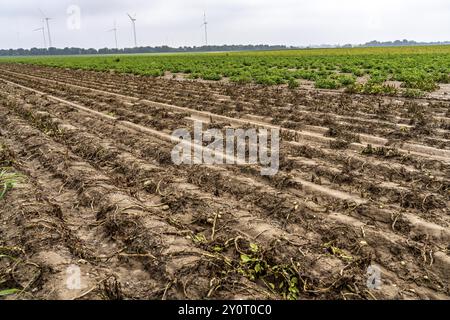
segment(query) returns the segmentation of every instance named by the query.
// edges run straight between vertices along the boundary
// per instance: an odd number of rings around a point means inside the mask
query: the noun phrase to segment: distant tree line
[[[224,52],[233,51],[281,50],[290,49],[294,49],[294,47],[289,47],[282,45],[229,45],[213,46],[209,46],[189,47],[183,47],[173,48],[168,46],[128,48],[120,49],[104,48],[100,49],[88,48],[90,49],[70,47],[72,48],[37,48],[25,49],[21,48],[17,49],[4,49],[0,50],[0,56],[27,56],[50,55],[85,55],[108,54],[158,53],[209,52],[215,52],[220,51]]]
[[[433,45],[446,45],[450,44],[450,42],[449,41],[441,42],[419,42],[403,39],[405,40],[397,40],[393,41],[381,42],[375,40],[370,42],[368,42],[360,46],[367,47],[379,47],[400,46],[412,46]]]
[[[162,53],[217,52],[246,51],[257,51],[280,50],[314,48],[346,48],[369,47],[411,46],[432,45],[450,45],[450,41],[442,42],[418,42],[404,39],[392,41],[382,42],[375,40],[364,44],[356,45],[349,44],[343,45],[331,45],[327,44],[315,46],[299,47],[280,45],[240,45],[200,46],[187,46],[175,48],[167,46],[127,48],[119,49],[107,48],[97,49],[91,48],[87,49],[83,48],[68,47],[64,48],[37,48],[25,49],[21,48],[17,49],[0,49],[0,56],[29,56],[52,55],[85,55],[108,54],[125,54]]]
[[[399,40],[382,42],[375,40],[362,44],[355,45],[353,44],[337,45],[325,44],[312,46],[302,47],[303,48],[311,49],[314,48],[349,48],[372,47],[390,47],[413,46],[421,46],[444,45],[450,45],[450,41],[436,42],[418,42],[410,40]]]

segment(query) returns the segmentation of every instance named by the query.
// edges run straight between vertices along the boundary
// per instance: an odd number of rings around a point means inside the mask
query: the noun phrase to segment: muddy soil
[[[18,180],[0,201],[0,290],[17,289],[5,299],[415,299],[448,299],[450,275],[450,188],[450,102],[437,99],[405,99],[238,85],[226,83],[203,83],[2,63],[0,70],[0,166]],[[258,166],[175,166],[171,160],[171,131],[180,128],[192,129],[194,119],[211,128],[281,128],[281,171],[272,178],[262,177]],[[367,285],[369,266],[376,266],[381,271],[381,284],[376,290]],[[81,287],[73,288],[68,284],[73,270],[81,271]]]

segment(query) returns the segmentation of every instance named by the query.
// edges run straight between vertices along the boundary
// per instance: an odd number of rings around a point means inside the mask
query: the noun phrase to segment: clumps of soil
[[[171,153],[169,148],[164,148],[160,146],[156,149],[155,146],[151,145],[142,152],[144,156],[156,159],[159,163],[163,165],[167,165],[172,164],[172,162]]]
[[[425,106],[416,102],[408,102],[404,104],[407,109],[407,115],[410,120],[409,124],[413,126],[412,130],[412,134],[416,136],[421,135],[430,135],[433,131],[433,119],[431,115],[427,112]]]
[[[105,300],[117,301],[124,300],[125,296],[122,290],[121,284],[118,280],[116,276],[113,276],[109,277],[101,283],[101,287],[100,291],[102,296]]]
[[[332,126],[334,127],[330,127],[325,135],[325,136],[339,139],[345,141],[349,143],[361,143],[359,135],[343,130],[341,127],[337,126]]]
[[[12,167],[15,162],[16,156],[13,151],[9,149],[6,145],[0,143],[0,167]]]
[[[168,206],[171,211],[178,214],[187,213],[194,211],[195,212],[200,209],[204,207],[204,202],[186,193],[182,193],[178,194],[174,193],[170,193],[168,194],[163,194],[162,199],[162,203]]]
[[[363,149],[362,154],[367,155],[373,155],[385,158],[396,158],[401,157],[401,155],[397,149],[385,147],[374,147],[370,144],[369,143],[365,149]]]
[[[342,290],[348,290],[349,285],[353,285],[359,278],[351,268],[338,278],[323,282],[310,270],[316,267],[316,262],[307,257],[293,259],[289,257],[298,255],[286,240],[276,240],[265,246],[238,236],[222,244],[216,243],[212,249],[220,254],[221,259],[216,262],[218,274],[217,287],[213,288],[214,292],[219,286],[226,287],[232,286],[237,280],[239,276],[260,284],[266,288],[268,295],[278,296],[287,300],[292,300],[321,297],[338,298]],[[360,268],[361,262],[355,262],[355,268]]]
[[[331,149],[340,150],[347,149],[349,147],[350,143],[347,141],[339,139],[332,141],[330,141],[330,147]]]
[[[203,190],[208,191],[214,194],[214,196],[219,196],[222,190],[226,191],[232,188],[226,186],[226,182],[222,187],[220,184],[220,180],[224,180],[223,179],[220,173],[207,170],[203,169],[198,166],[192,166],[190,172],[188,179],[188,182],[202,187]]]
[[[39,289],[42,283],[42,279],[43,273],[48,271],[46,269],[30,260],[23,249],[19,247],[8,247],[3,245],[1,240],[0,242],[0,290],[1,296],[6,296],[12,294],[19,296],[23,295],[28,290],[32,288],[36,290]]]
[[[446,201],[440,197],[442,196],[432,194],[424,195],[422,191],[416,190],[405,192],[399,197],[399,202],[401,207],[407,209],[409,208],[421,210],[423,212],[429,212],[430,210],[437,209],[446,208],[447,206]]]
[[[206,125],[206,130],[212,129],[216,129],[223,130],[229,128],[231,128],[231,124],[227,122],[213,121],[212,121]],[[223,131],[222,133],[224,133]]]
[[[264,178],[270,181],[272,185],[278,189],[282,190],[288,188],[292,188],[299,189],[299,191],[302,187],[302,185],[296,181],[292,175],[284,174],[276,174],[278,175],[270,176],[264,176]]]
[[[16,131],[12,121],[6,129],[11,138],[26,144],[20,159],[27,161],[31,158],[46,173],[50,173],[74,193],[73,205],[88,210],[93,221],[83,232],[93,229],[114,245],[108,256],[100,259],[124,269],[135,264],[145,268],[156,285],[145,285],[144,294],[127,296],[130,287],[113,275],[99,282],[95,293],[105,299],[144,297],[176,299],[183,298],[229,299],[241,295],[259,298],[310,299],[363,299],[390,296],[383,291],[369,292],[366,288],[366,270],[372,259],[391,272],[394,294],[401,298],[402,288],[409,287],[417,290],[430,285],[421,279],[429,269],[419,267],[432,265],[432,254],[444,246],[424,229],[411,226],[410,216],[417,216],[428,222],[443,226],[446,221],[441,215],[448,196],[448,183],[442,181],[448,169],[442,161],[414,155],[407,160],[395,148],[396,144],[378,148],[369,145],[362,153],[382,158],[375,160],[349,151],[333,152],[323,140],[332,140],[331,147],[336,150],[348,148],[350,143],[359,142],[357,133],[402,140],[422,134],[427,135],[416,142],[437,143],[449,133],[429,131],[436,125],[443,126],[432,115],[442,118],[443,107],[423,108],[419,105],[404,106],[401,102],[357,96],[265,89],[234,86],[228,92],[230,103],[218,100],[211,91],[223,93],[226,87],[151,80],[132,76],[104,75],[93,73],[85,78],[102,87],[102,82],[117,83],[115,91],[197,109],[230,115],[241,112],[274,118],[273,122],[299,131],[305,124],[329,128],[326,135],[332,139],[318,139],[315,143],[300,145],[304,141],[291,130],[282,131],[282,138],[301,143],[281,143],[280,172],[272,177],[261,177],[258,166],[212,168],[207,166],[189,167],[173,165],[170,158],[171,144],[116,127],[113,121],[102,121],[93,116],[89,120],[71,108],[37,99],[26,100],[27,93],[18,89],[0,95],[11,96],[18,94],[32,106],[16,108],[4,103],[4,114],[13,110],[45,134],[38,138],[28,134],[25,125]],[[120,99],[107,98],[107,93],[98,97],[86,90],[69,90],[63,87],[28,81],[23,79],[18,82],[86,105],[98,111],[116,113],[120,119],[138,122],[166,131],[176,124],[184,125],[185,114],[168,112],[138,103],[128,109]],[[62,221],[63,213],[52,205],[47,209],[26,214],[30,221],[18,219],[16,224],[26,227],[17,238],[25,241],[18,244],[27,252],[41,244],[65,244],[73,255],[94,262],[97,257],[89,257],[89,239],[83,243],[70,234]],[[350,200],[339,200],[332,194],[303,190],[296,181],[307,180],[312,176],[311,181],[324,188],[366,198],[368,203],[360,205]],[[54,116],[80,127],[79,135],[72,129],[58,130]],[[449,294],[445,283],[423,296]],[[389,132],[405,123],[401,118],[411,119],[412,129]],[[228,123],[210,123],[211,128],[224,129]],[[240,221],[241,216],[255,226],[251,230]],[[72,164],[90,164],[74,172]],[[401,268],[401,260],[406,260],[414,268]],[[414,257],[423,258],[424,264],[412,262]],[[405,243],[421,250],[405,250]],[[80,215],[63,212],[68,219]],[[62,77],[58,68],[51,77]],[[0,236],[0,247],[4,236],[5,227]],[[381,121],[388,113],[392,118]],[[43,218],[37,212],[50,214]],[[85,75],[81,70],[74,77]],[[44,238],[36,237],[40,230]],[[294,157],[315,159],[310,161]]]
[[[388,103],[385,103],[381,101],[377,101],[379,102],[375,105],[373,112],[377,115],[379,119],[386,120],[388,119],[392,112],[395,108],[392,104]]]
[[[323,156],[321,151],[317,148],[312,147],[307,145],[296,145],[294,146],[290,146],[290,151],[292,156],[295,157],[302,157],[306,158],[311,159]]]
[[[126,262],[130,255],[140,256],[143,264],[146,269],[154,274],[155,277],[165,277],[164,272],[162,267],[164,263],[159,256],[158,252],[162,250],[162,244],[160,240],[161,235],[156,232],[152,232],[145,228],[138,217],[129,215],[123,212],[118,212],[117,208],[109,207],[103,210],[102,216],[106,216],[101,220],[99,220],[106,235],[115,241],[121,241],[124,245],[124,249],[120,253],[119,258]]]

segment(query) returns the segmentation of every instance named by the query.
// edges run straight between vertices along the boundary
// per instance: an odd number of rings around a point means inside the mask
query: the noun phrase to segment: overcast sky
[[[117,20],[119,47],[133,47],[132,28],[126,13],[136,14],[138,46],[153,46],[165,44],[172,46],[198,46],[204,44],[204,34],[201,26],[203,19],[203,11],[207,14],[210,44],[279,44],[294,45],[364,43],[374,39],[384,41],[402,39],[421,41],[441,41],[450,40],[450,0],[445,0],[183,0],[0,0],[0,48],[26,48],[43,46],[42,32],[32,30],[42,27],[42,17],[39,8],[49,17],[53,46],[58,47],[114,47],[114,35],[106,30],[113,29],[113,22]],[[74,21],[75,15],[68,16],[67,10],[72,4],[81,8],[81,23],[79,29],[69,28],[67,21]]]

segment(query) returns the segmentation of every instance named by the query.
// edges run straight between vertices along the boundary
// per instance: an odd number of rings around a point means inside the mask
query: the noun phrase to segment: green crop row
[[[313,82],[317,88],[332,89],[346,88],[351,91],[375,94],[381,93],[386,94],[394,93],[398,90],[385,81],[399,81],[404,92],[420,92],[436,90],[440,83],[450,83],[450,46],[431,46],[429,47],[377,48],[300,50],[198,54],[174,54],[146,55],[45,57],[1,58],[0,62],[19,62],[58,67],[129,73],[158,77],[167,73],[182,74],[191,79],[200,79],[216,81],[224,79],[238,83],[255,83],[263,85],[273,85],[288,84],[293,88],[299,80],[307,80]]]

